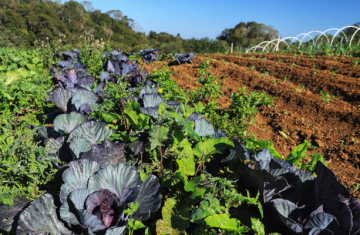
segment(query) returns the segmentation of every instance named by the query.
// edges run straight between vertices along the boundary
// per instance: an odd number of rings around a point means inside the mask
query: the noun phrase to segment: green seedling
[[[320,94],[325,103],[325,104],[330,105],[329,103],[331,100],[331,98],[336,98],[336,96],[332,96],[327,92],[320,91]]]

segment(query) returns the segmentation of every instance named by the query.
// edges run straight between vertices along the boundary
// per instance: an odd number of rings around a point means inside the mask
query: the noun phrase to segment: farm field
[[[360,235],[360,24],[355,1],[341,7],[333,4],[294,2],[283,4],[232,2],[228,4],[192,4],[190,9],[185,2],[146,2],[134,8],[132,2],[57,0],[0,0],[0,59],[0,235]]]
[[[355,187],[360,181],[360,172],[357,165],[360,161],[360,112],[359,108],[360,102],[360,66],[353,66],[357,58],[316,56],[314,60],[307,56],[296,57],[282,54],[259,54],[255,53],[238,55],[202,54],[196,55],[191,65],[170,66],[169,70],[173,72],[170,77],[176,81],[179,87],[190,90],[200,87],[195,78],[199,76],[198,66],[203,62],[209,59],[211,68],[210,72],[222,81],[222,90],[225,96],[219,101],[222,108],[228,107],[231,103],[230,95],[237,92],[239,88],[246,86],[249,91],[265,91],[269,96],[276,97],[276,107],[260,107],[257,115],[255,124],[250,128],[249,133],[254,133],[258,139],[268,139],[273,142],[277,152],[284,156],[288,155],[291,150],[306,139],[310,141],[318,149],[308,149],[309,153],[321,153],[328,163],[328,167],[333,170],[340,182],[348,187],[354,197],[360,198],[360,194]],[[149,72],[162,67],[166,62],[143,65]],[[329,95],[327,103],[321,96],[321,91]],[[306,87],[301,88],[299,84]]]
[[[125,53],[106,45],[108,50],[66,47],[62,49],[54,48],[54,52],[8,48],[0,50],[1,112],[0,203],[0,232],[5,231],[11,234],[58,234],[160,234],[245,234],[249,235],[288,234],[295,231],[286,221],[294,223],[303,234],[312,234],[306,226],[313,226],[315,230],[321,230],[324,218],[331,217],[335,225],[326,229],[355,235],[360,223],[356,216],[360,207],[359,180],[360,146],[358,86],[359,71],[354,58],[334,58],[340,61],[304,57],[298,58],[281,54],[160,54],[157,49],[139,51],[138,55]],[[296,218],[281,211],[287,207],[300,215]],[[352,223],[348,227],[341,219],[345,214]]]

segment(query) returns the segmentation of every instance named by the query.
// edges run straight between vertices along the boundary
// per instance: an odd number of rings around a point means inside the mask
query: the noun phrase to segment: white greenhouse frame
[[[269,52],[268,51],[267,47],[271,44],[275,46],[275,50],[278,51],[280,42],[284,42],[288,47],[286,48],[289,49],[290,45],[295,41],[293,40],[297,40],[300,42],[298,48],[300,48],[303,43],[303,41],[306,37],[310,37],[314,44],[316,44],[318,40],[321,36],[325,37],[328,43],[332,46],[334,38],[341,32],[344,36],[347,43],[348,41],[350,47],[352,42],[354,38],[354,37],[357,32],[360,32],[360,27],[354,26],[345,26],[340,29],[336,28],[331,28],[324,31],[315,30],[307,33],[302,33],[298,35],[295,37],[287,37],[282,39],[279,37],[278,39],[274,39],[270,41],[265,41],[260,43],[256,46],[250,48],[244,53],[248,53],[250,51],[254,51],[259,48],[263,51]],[[347,37],[343,30],[349,28],[355,28],[356,30],[354,33],[351,37],[350,42],[349,42]],[[327,37],[326,33],[332,30],[336,30],[336,34],[335,32],[333,39],[329,43],[329,38]],[[314,39],[310,34],[312,34],[313,33],[320,33],[319,37],[315,40]],[[289,44],[284,40],[288,39],[292,39],[290,43]],[[299,37],[303,35],[303,36],[300,40]],[[265,46],[261,45],[265,44]]]

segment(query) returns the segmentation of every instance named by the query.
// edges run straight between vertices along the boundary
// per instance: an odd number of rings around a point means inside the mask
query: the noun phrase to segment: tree
[[[94,11],[94,7],[93,7],[91,2],[85,1],[81,2],[81,3],[84,7],[85,8],[87,13],[93,12]]]
[[[138,22],[133,22],[131,23],[131,27],[135,32],[139,32],[142,33],[145,31],[143,29]]]
[[[110,39],[114,32],[112,32],[114,31],[109,28],[103,27],[104,30],[108,38],[108,41],[110,41]]]
[[[221,40],[228,42],[229,44],[232,42],[242,47],[248,47],[256,45],[263,41],[270,40],[274,39],[278,37],[278,31],[271,26],[267,26],[264,24],[260,24],[253,21],[251,22],[241,22],[233,28],[223,30],[221,34],[216,39]]]
[[[126,16],[125,15],[122,19],[126,24],[131,26],[131,24],[135,21],[133,19],[129,18]]]
[[[105,13],[111,16],[110,17],[114,18],[116,21],[119,21],[123,19],[123,13],[119,10],[112,10]]]
[[[13,0],[6,0],[4,1],[0,1],[0,7],[5,10],[8,9],[14,9],[17,5],[17,1]]]
[[[69,24],[72,20],[76,20],[80,22],[84,19],[84,13],[86,12],[84,6],[79,3],[75,1],[64,2],[64,6],[66,10],[64,12],[65,14],[65,18]]]

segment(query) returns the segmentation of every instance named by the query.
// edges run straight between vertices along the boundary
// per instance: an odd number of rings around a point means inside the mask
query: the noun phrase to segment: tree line
[[[132,19],[123,14],[120,10],[113,10],[103,13],[99,10],[94,10],[90,1],[84,1],[80,3],[76,1],[70,1],[62,4],[60,0],[8,0],[4,1],[0,1],[0,33],[0,47],[33,47],[35,41],[45,41],[58,40],[60,35],[67,35],[61,38],[62,43],[71,44],[75,46],[79,44],[81,35],[93,35],[94,39],[102,39],[111,43],[113,48],[119,48],[131,52],[137,52],[142,49],[153,48],[157,48],[164,53],[184,53],[188,52],[201,53],[214,53],[218,52],[223,53],[229,50],[232,41],[236,48],[244,49],[254,46],[263,41],[273,39],[278,37],[278,31],[272,27],[267,25],[255,22],[241,22],[233,28],[223,30],[215,40],[210,39],[207,37],[199,39],[182,39],[179,33],[175,36],[165,32],[157,33],[151,30],[148,34],[144,33],[140,25]]]

